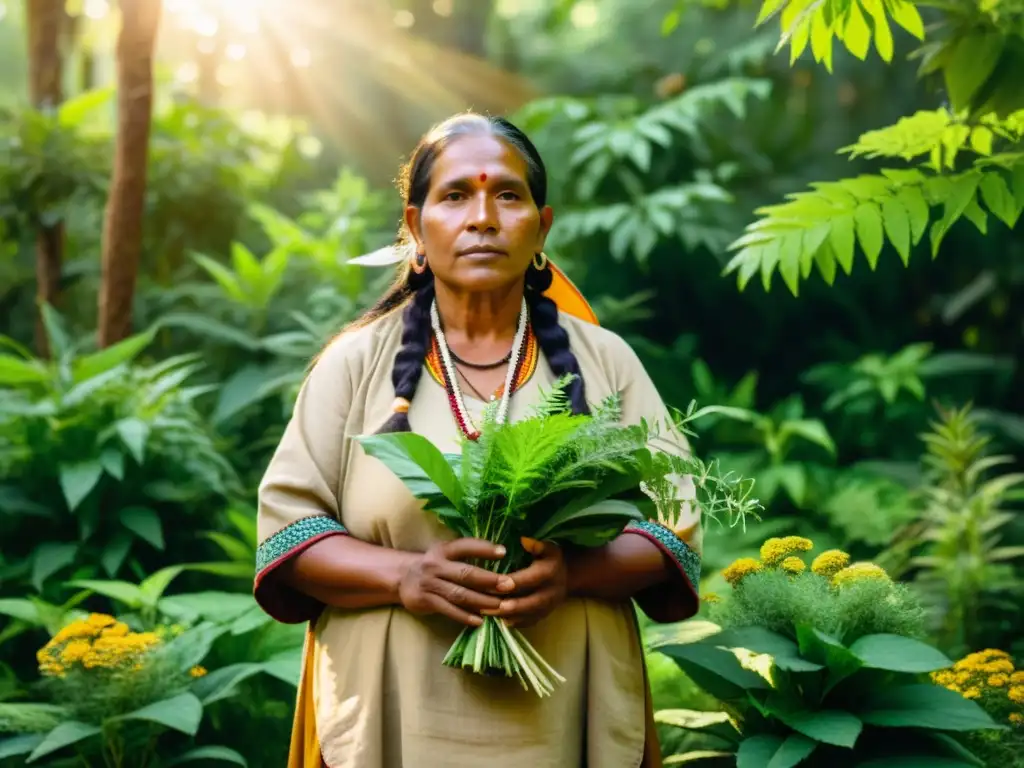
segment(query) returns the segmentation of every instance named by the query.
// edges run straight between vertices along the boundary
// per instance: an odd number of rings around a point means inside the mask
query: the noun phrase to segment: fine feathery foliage
[[[985,234],[990,213],[1012,229],[1024,210],[1024,154],[1018,150],[1024,131],[1024,112],[1003,120],[987,119],[972,126],[956,120],[943,110],[914,115],[887,129],[866,133],[856,144],[845,149],[849,154],[906,159],[927,158],[920,168],[889,169],[840,181],[812,183],[812,190],[790,194],[786,202],[757,209],[762,218],[748,226],[746,233],[729,247],[736,253],[724,270],[736,273],[741,290],[758,272],[767,291],[777,269],[791,292],[797,296],[801,280],[807,279],[815,266],[827,284],[833,284],[838,268],[851,273],[857,244],[873,271],[888,240],[906,265],[912,249],[928,234],[934,259],[949,228],[964,217]],[[977,155],[972,167],[960,172],[952,172],[958,154],[966,150]],[[994,152],[1001,141],[1009,151]],[[932,209],[942,209],[937,218]]]
[[[671,527],[677,524],[683,505],[692,500],[682,497],[674,477],[693,476],[697,502],[706,518],[727,517],[731,525],[741,524],[747,514],[755,514],[759,503],[750,497],[751,484],[737,477],[723,476],[649,424],[622,425],[619,398],[613,395],[587,415],[574,415],[568,409],[564,388],[570,379],[565,376],[526,419],[510,424],[498,424],[493,406],[486,411],[476,440],[464,439],[461,455],[444,454],[427,439],[412,432],[359,437],[364,450],[387,465],[432,512],[459,536],[483,538],[507,547],[504,559],[479,565],[506,574],[527,565],[529,557],[521,542],[523,537],[585,547],[598,546],[616,537],[629,522],[654,518]],[[462,631],[445,660],[445,665],[518,677],[524,687],[542,696],[550,693],[559,674],[547,665],[522,634],[490,616],[481,627]]]

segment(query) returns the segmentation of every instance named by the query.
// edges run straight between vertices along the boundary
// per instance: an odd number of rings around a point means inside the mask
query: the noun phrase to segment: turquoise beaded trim
[[[631,530],[646,533],[662,544],[682,569],[693,588],[695,592],[699,591],[701,568],[701,557],[670,529],[660,524],[649,521],[640,522],[632,522],[626,527],[627,531]]]
[[[312,539],[327,534],[347,534],[346,528],[330,516],[317,515],[301,519],[285,527],[270,537],[258,547],[256,557],[256,573],[260,573],[269,566]]]

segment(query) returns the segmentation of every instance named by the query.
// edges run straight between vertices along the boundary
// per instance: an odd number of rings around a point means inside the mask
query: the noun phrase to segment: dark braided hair
[[[420,275],[411,268],[410,259],[414,254],[414,242],[403,224],[397,245],[406,256],[396,281],[380,300],[355,323],[354,327],[363,326],[404,306],[402,342],[393,364],[392,379],[396,399],[394,413],[377,432],[382,433],[410,431],[408,410],[421,376],[431,339],[430,308],[435,295],[434,278],[429,267]],[[422,207],[429,191],[433,166],[446,147],[460,136],[490,134],[503,140],[519,152],[527,165],[527,182],[533,199],[540,209],[546,204],[547,190],[546,168],[537,149],[522,131],[506,119],[469,113],[453,117],[435,127],[421,139],[399,178],[399,188],[406,206]],[[539,345],[555,376],[575,374],[568,392],[573,413],[588,413],[583,381],[578,362],[570,349],[568,333],[558,323],[558,310],[554,302],[542,294],[551,286],[553,276],[549,266],[539,270],[531,266],[526,277],[525,294],[531,313],[531,323]]]

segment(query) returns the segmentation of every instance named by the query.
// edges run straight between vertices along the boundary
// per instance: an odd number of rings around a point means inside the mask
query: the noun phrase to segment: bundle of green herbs
[[[482,538],[505,547],[507,554],[502,560],[473,563],[498,573],[510,573],[527,565],[531,558],[521,543],[522,537],[583,547],[599,546],[617,537],[630,522],[653,519],[673,527],[686,503],[697,503],[703,518],[741,525],[748,514],[757,514],[758,502],[751,497],[752,481],[718,473],[716,463],[707,464],[692,454],[677,434],[692,434],[685,425],[702,414],[692,406],[664,435],[655,424],[622,425],[620,396],[609,396],[588,415],[573,415],[564,390],[570,379],[560,379],[527,418],[511,423],[497,423],[495,407],[486,408],[476,440],[463,439],[460,454],[444,454],[423,436],[412,433],[393,433],[358,437],[366,453],[384,462],[431,512],[460,537]],[[442,662],[448,666],[517,678],[524,687],[546,697],[563,678],[546,662],[519,631],[488,615],[481,626],[463,630]],[[695,499],[679,496],[679,479],[688,475],[693,479]]]

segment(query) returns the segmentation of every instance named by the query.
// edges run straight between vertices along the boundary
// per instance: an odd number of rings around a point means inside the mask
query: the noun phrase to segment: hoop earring
[[[534,255],[532,265],[537,271],[544,271],[548,265],[548,257],[542,252],[541,252]]]
[[[415,257],[411,261],[411,269],[417,274],[423,274],[426,270],[427,266],[426,255],[421,253],[416,253]]]

